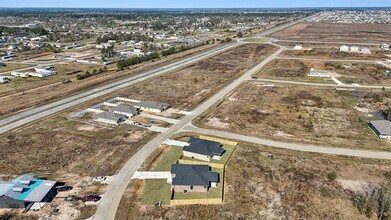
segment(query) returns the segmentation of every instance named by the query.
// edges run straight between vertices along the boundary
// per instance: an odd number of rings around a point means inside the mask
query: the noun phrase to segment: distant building
[[[46,72],[49,71],[53,71],[54,69],[54,67],[52,66],[43,66],[39,67],[35,67],[34,70],[38,73]]]
[[[315,77],[330,77],[329,72],[327,71],[320,71],[313,68],[311,68],[309,72],[308,76]]]
[[[294,50],[302,50],[302,45],[301,44],[297,44],[296,46],[295,44]]]
[[[3,63],[1,61],[0,63],[0,67],[5,67],[7,65]]]
[[[360,48],[357,46],[351,46],[350,52],[356,53],[360,52]]]
[[[369,48],[365,47],[363,48],[361,48],[360,51],[361,53],[366,54],[371,54],[371,50]]]
[[[389,50],[390,49],[390,45],[385,43],[384,43],[380,45],[380,49]]]
[[[376,121],[371,121],[369,124],[370,127],[380,138],[391,139],[391,122],[387,120],[374,120]]]
[[[0,208],[6,208],[4,209],[13,208],[25,208],[34,203],[43,203],[48,202],[55,196],[56,192],[54,186],[57,185],[55,181],[44,180],[42,179],[37,179],[27,175],[23,175],[11,181],[7,182],[0,182]]]
[[[166,110],[171,107],[170,106],[169,104],[153,101],[142,101],[140,102],[135,104],[135,107],[137,107],[141,109],[141,110],[153,112],[161,112]]]
[[[103,113],[99,113],[96,118],[95,121],[105,123],[114,125],[118,125],[126,121],[127,117],[126,115],[116,113],[112,112],[101,112]]]
[[[189,145],[184,147],[183,150],[183,154],[184,156],[193,158],[206,161],[210,161],[211,159],[220,160],[225,151],[222,147],[222,143],[206,140],[192,137],[188,140]]]
[[[349,47],[345,45],[344,45],[340,47],[340,52],[349,52]]]
[[[112,108],[111,110],[112,112],[120,114],[125,115],[128,117],[132,117],[138,115],[139,113],[139,109],[133,106],[124,104],[121,104],[117,106]]]
[[[2,56],[1,59],[4,60],[10,60],[14,58],[15,58],[15,54],[9,54]]]
[[[219,173],[210,171],[210,167],[207,165],[198,165],[178,164],[174,164],[171,166],[172,184],[171,189],[176,192],[185,192],[183,193],[192,192],[207,192],[210,187],[216,187],[219,182]]]

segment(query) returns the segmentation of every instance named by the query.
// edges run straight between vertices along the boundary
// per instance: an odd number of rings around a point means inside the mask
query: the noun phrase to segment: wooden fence
[[[180,164],[184,164],[199,165],[208,165],[214,168],[218,168],[223,169],[225,165],[223,164],[216,163],[212,163],[207,161],[196,161],[183,159],[179,159],[178,163]]]
[[[170,205],[185,205],[202,204],[200,205],[207,204],[215,204],[213,205],[223,204],[223,202],[221,198],[212,198],[210,199],[176,199],[170,200]]]

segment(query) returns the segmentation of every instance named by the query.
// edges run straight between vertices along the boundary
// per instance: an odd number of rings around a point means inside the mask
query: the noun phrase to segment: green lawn
[[[161,200],[163,205],[169,205],[170,203],[171,195],[170,184],[168,184],[166,180],[160,180],[152,179],[150,180],[145,180],[146,182],[142,198],[142,203],[148,205],[153,205]]]
[[[171,165],[176,163],[182,155],[182,149],[181,147],[173,146],[168,147],[170,148],[168,152],[166,153],[162,159],[152,170],[153,171],[170,171],[171,169]]]
[[[219,173],[219,177],[220,181],[217,186],[216,188],[210,188],[207,193],[199,192],[190,192],[186,193],[180,192],[175,192],[174,195],[174,199],[201,199],[218,198],[222,198],[223,194],[223,182],[224,178],[223,173],[223,169],[212,168],[211,170]]]
[[[244,40],[245,42],[258,43],[270,41],[269,40],[268,38],[248,38]]]

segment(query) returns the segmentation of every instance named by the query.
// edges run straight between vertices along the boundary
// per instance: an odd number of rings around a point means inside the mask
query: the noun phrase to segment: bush
[[[334,171],[333,171],[327,174],[327,176],[328,180],[331,181],[335,181],[337,177],[337,173]]]

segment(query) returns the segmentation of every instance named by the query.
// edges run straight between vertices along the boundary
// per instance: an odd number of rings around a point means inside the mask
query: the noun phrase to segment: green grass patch
[[[180,158],[182,155],[182,148],[177,146],[171,146],[168,148],[170,148],[168,152],[166,153],[162,159],[152,170],[153,171],[170,171],[171,169],[171,165],[176,163]]]
[[[208,192],[189,192],[185,193],[181,192],[175,192],[174,195],[174,199],[203,199],[218,198],[222,198],[223,194],[223,186],[224,174],[223,169],[212,168],[211,170],[219,173],[219,177],[220,181],[217,186],[216,188],[209,188]]]
[[[248,38],[243,41],[247,42],[256,43],[268,42],[270,40],[267,38]]]
[[[170,204],[171,194],[170,184],[168,184],[166,180],[160,180],[153,179],[149,180],[145,180],[146,183],[142,197],[142,203],[148,205],[153,205],[160,201],[162,201],[163,206],[164,205],[168,205]]]

